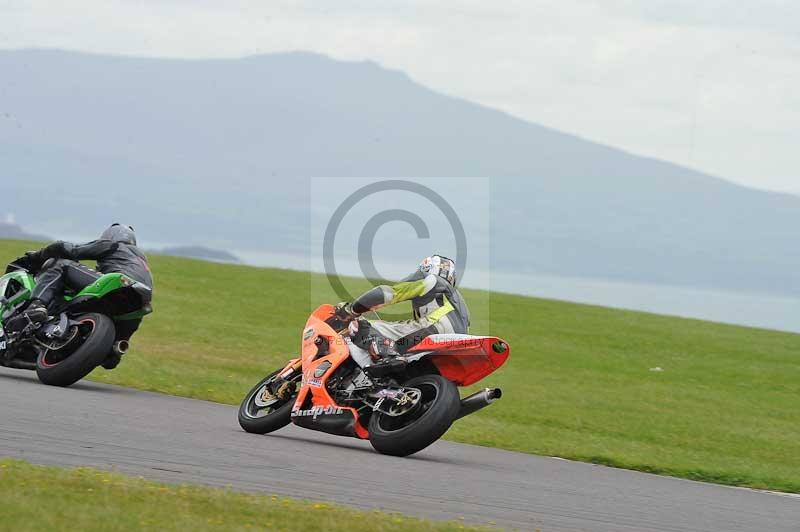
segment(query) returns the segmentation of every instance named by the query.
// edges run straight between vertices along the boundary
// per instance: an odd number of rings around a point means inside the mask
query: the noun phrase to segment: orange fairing
[[[349,358],[349,350],[343,339],[326,321],[334,316],[334,307],[330,305],[321,305],[310,317],[304,329],[302,337],[302,362],[303,380],[293,410],[292,421],[299,425],[315,424],[324,417],[345,415],[351,413],[354,421],[351,435],[365,440],[369,437],[367,429],[361,424],[357,410],[338,405],[327,391],[326,383],[337,368]],[[323,427],[313,427],[319,430],[327,430]]]
[[[510,346],[502,340],[496,337],[474,336],[455,334],[436,334],[428,337],[408,351],[407,357],[412,360],[422,355],[427,357],[437,368],[442,376],[460,386],[467,386],[479,381],[493,372],[505,363],[510,353]]]

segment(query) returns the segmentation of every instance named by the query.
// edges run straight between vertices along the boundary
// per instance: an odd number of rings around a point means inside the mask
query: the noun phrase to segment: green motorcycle
[[[50,312],[50,318],[42,323],[31,322],[23,313],[36,285],[36,269],[24,255],[10,263],[0,281],[0,365],[12,368],[35,370],[41,383],[58,386],[69,386],[83,378],[110,356],[124,354],[128,348],[127,340],[117,338],[115,323],[126,320],[138,319],[151,312],[150,299],[150,288],[120,273],[108,273],[77,293],[67,292]],[[48,268],[46,262],[38,271]]]

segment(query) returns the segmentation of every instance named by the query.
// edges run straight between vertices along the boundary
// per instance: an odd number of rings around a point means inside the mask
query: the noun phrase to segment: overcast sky
[[[800,193],[800,3],[795,0],[601,0],[536,0],[493,2],[478,0],[438,2],[407,0],[403,2],[338,0],[334,2],[215,0],[118,1],[114,0],[33,1],[0,0],[0,48],[50,47],[106,53],[167,57],[229,57],[290,50],[309,50],[348,60],[372,59],[389,68],[403,70],[419,82],[434,89],[506,111],[519,117],[637,153],[688,165],[750,186]]]

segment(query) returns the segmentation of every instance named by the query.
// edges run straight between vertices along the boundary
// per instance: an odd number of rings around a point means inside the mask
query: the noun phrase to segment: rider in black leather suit
[[[122,273],[150,288],[150,300],[152,296],[153,279],[145,255],[137,246],[135,233],[132,227],[115,223],[104,231],[99,239],[83,244],[75,244],[59,241],[52,243],[38,251],[27,253],[31,265],[40,266],[53,258],[54,262],[37,276],[37,284],[32,296],[32,300],[25,312],[25,316],[35,322],[46,321],[48,312],[63,294],[66,287],[79,291],[94,282],[104,274],[115,272]],[[117,339],[127,339],[137,330],[141,320],[131,320],[117,324],[126,330],[117,330]],[[97,269],[93,270],[81,264],[78,260],[97,260]]]

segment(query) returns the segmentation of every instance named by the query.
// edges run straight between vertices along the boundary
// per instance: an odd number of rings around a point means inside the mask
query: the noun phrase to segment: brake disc
[[[273,405],[281,400],[277,396],[273,395],[270,390],[268,384],[265,384],[262,388],[256,395],[254,399],[254,402],[257,407],[262,408],[268,407]]]

